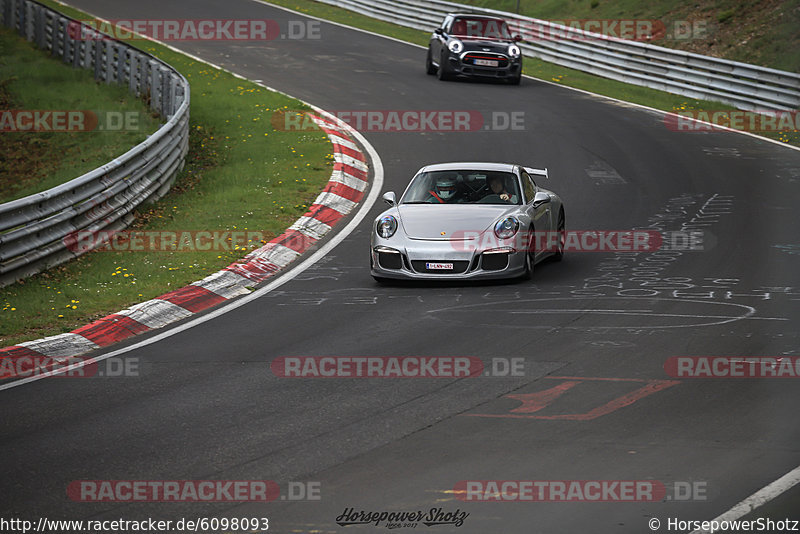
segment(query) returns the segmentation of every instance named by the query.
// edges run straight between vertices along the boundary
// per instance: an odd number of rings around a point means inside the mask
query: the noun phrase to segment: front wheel
[[[508,83],[511,85],[520,85],[521,79],[521,74],[517,76],[512,78],[510,78],[508,79]]]
[[[561,261],[564,256],[565,243],[566,239],[565,224],[565,215],[563,209],[560,209],[557,228],[558,238],[557,249],[553,257],[555,261]]]
[[[534,237],[535,233],[532,227],[529,232],[531,237],[526,247],[525,262],[525,269],[521,277],[522,280],[530,280],[533,276],[535,265],[535,244]]]
[[[439,65],[437,72],[438,79],[441,81],[447,81],[452,79],[452,75],[447,67],[447,62],[445,57],[441,57]]]
[[[437,74],[437,67],[433,64],[432,60],[431,51],[429,47],[426,58],[426,73],[429,75],[433,75]]]

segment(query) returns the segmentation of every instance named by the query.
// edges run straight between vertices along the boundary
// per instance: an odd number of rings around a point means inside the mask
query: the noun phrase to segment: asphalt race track
[[[425,74],[423,49],[322,22],[319,40],[179,42],[176,47],[328,110],[471,110],[483,113],[523,113],[524,130],[408,133],[362,132],[383,159],[386,190],[401,192],[414,172],[425,163],[464,160],[512,161],[551,169],[547,186],[564,198],[569,230],[623,230],[660,223],[669,232],[703,221],[703,249],[659,256],[572,252],[562,263],[541,263],[530,282],[377,285],[369,275],[368,244],[372,221],[385,205],[379,201],[358,228],[321,261],[275,291],[208,322],[124,354],[142,367],[139,378],[47,379],[2,391],[0,516],[93,519],[269,517],[271,532],[361,532],[386,530],[386,524],[340,527],[335,520],[344,510],[395,511],[441,509],[469,513],[462,525],[417,526],[417,531],[478,533],[649,532],[649,518],[691,520],[712,519],[800,464],[799,387],[792,379],[673,379],[663,369],[672,356],[800,356],[800,255],[796,208],[800,199],[800,152],[736,133],[678,133],[665,128],[662,115],[526,78],[520,87],[489,83],[441,82]],[[65,489],[74,480],[204,480],[275,480],[286,497],[290,482],[318,482],[321,499],[262,503],[87,503],[68,500]],[[292,379],[275,377],[269,362],[285,356],[472,356],[487,363],[523,358],[523,376],[452,379]],[[653,502],[463,502],[458,482],[483,480],[602,481],[660,481],[668,488],[699,481],[703,495]],[[304,17],[248,0],[72,0],[74,6],[106,19],[274,19],[283,27]]]

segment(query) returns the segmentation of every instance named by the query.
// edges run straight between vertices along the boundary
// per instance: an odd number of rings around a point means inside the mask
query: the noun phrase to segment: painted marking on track
[[[639,379],[592,377],[549,376],[544,378],[552,380],[563,380],[561,384],[543,391],[524,394],[513,394],[503,396],[519,401],[523,404],[512,409],[508,413],[492,414],[461,414],[465,416],[480,417],[555,420],[588,421],[607,415],[643,399],[651,395],[680,383],[676,380]],[[565,413],[549,415],[531,415],[552,405],[565,394],[581,384],[590,382],[640,383],[640,387],[582,413]]]
[[[514,413],[533,413],[541,410],[549,405],[570,389],[580,383],[579,381],[567,381],[546,390],[538,392],[526,394],[518,394],[506,395],[505,397],[518,400],[524,404],[510,411]]]

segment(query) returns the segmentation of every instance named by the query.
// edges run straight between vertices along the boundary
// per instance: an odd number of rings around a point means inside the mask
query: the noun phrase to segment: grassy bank
[[[11,30],[0,26],[0,110],[34,110],[51,111],[92,110],[97,115],[113,114],[127,118],[127,127],[118,131],[100,130],[71,132],[57,131],[0,131],[0,203],[54,187],[97,167],[122,154],[143,140],[158,128],[161,119],[149,111],[145,103],[129,94],[125,88],[95,83],[91,71],[73,68],[53,59],[37,50]],[[42,123],[41,129],[49,127],[52,122]]]
[[[303,213],[331,176],[330,143],[321,131],[292,132],[275,130],[271,125],[272,114],[281,109],[305,109],[302,103],[240,79],[149,41],[134,41],[136,45],[166,61],[186,76],[192,86],[190,150],[185,167],[169,194],[155,205],[139,212],[133,229],[148,231],[248,231],[261,233],[262,239],[237,246],[233,243],[207,251],[98,251],[87,254],[69,263],[0,290],[0,345],[5,346],[26,340],[68,331],[109,313],[190,283],[227,265],[281,232]],[[85,20],[88,16],[71,9],[57,7],[69,15]],[[36,107],[48,107],[46,102],[40,102]]]

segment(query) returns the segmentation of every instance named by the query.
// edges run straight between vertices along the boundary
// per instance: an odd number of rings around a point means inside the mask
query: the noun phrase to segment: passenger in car
[[[506,189],[504,181],[500,176],[495,175],[490,177],[489,177],[488,181],[491,192],[490,194],[499,195],[500,199],[504,201],[510,201],[511,196]]]

